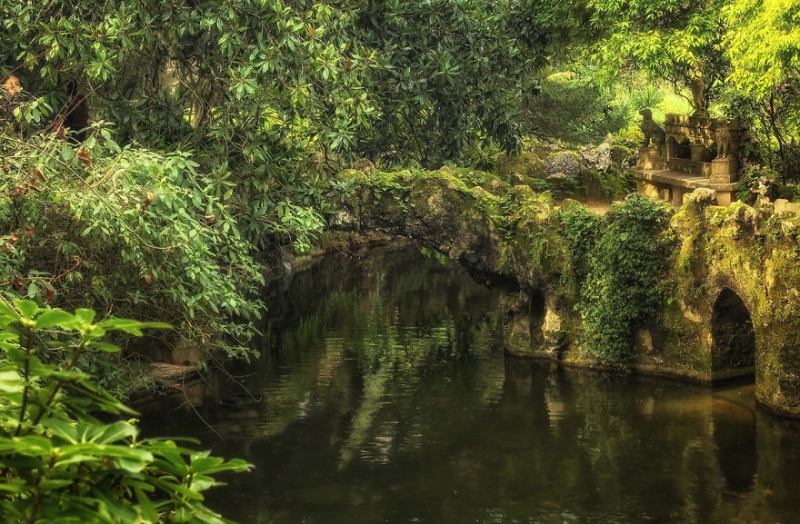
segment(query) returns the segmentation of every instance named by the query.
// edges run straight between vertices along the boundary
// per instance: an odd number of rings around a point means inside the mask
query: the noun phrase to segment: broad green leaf
[[[159,519],[158,512],[150,498],[149,494],[144,492],[140,487],[136,486],[134,490],[135,495],[141,509],[142,515],[145,519],[151,522],[157,522]]]
[[[13,319],[19,318],[19,315],[6,303],[4,299],[0,298],[0,316],[9,317]]]
[[[94,427],[91,433],[87,432],[87,435],[91,434],[91,440],[98,443],[110,443],[127,438],[133,438],[139,433],[136,427],[129,423],[124,421],[118,421],[101,427]]]
[[[78,431],[75,426],[67,422],[53,418],[48,418],[42,421],[42,425],[50,430],[53,436],[61,439],[67,442],[74,444],[78,442]]]
[[[32,320],[36,313],[39,309],[37,303],[31,300],[21,299],[13,302],[19,312],[22,318]]]
[[[9,479],[5,477],[0,483],[0,492],[4,492],[12,494],[16,494],[25,493],[29,488],[23,479],[19,479],[13,478]]]
[[[54,491],[71,486],[75,481],[72,479],[44,479],[39,483],[38,488],[44,490],[50,491]]]
[[[109,319],[99,323],[98,326],[110,331],[113,330],[119,330],[139,336],[143,335],[141,329],[150,328],[172,329],[171,325],[161,322],[144,322],[127,319]]]
[[[57,326],[68,329],[79,326],[75,317],[65,311],[58,309],[49,309],[40,314],[36,320],[35,329],[45,329],[53,326]]]
[[[83,308],[79,308],[75,310],[75,317],[87,324],[91,324],[96,316],[96,312],[94,310]]]

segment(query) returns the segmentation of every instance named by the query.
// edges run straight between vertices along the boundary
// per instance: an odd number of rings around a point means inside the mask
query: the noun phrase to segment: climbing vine
[[[568,209],[560,214],[565,235],[569,241],[567,257],[579,290],[580,299],[576,307],[584,323],[586,350],[606,365],[624,366],[631,355],[634,329],[654,314],[662,302],[664,291],[663,279],[667,269],[667,249],[670,237],[665,232],[670,214],[667,207],[634,193],[623,202],[613,206],[604,219],[592,216],[588,210]]]

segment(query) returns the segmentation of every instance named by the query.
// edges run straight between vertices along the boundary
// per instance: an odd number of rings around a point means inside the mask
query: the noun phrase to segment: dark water
[[[210,505],[243,524],[496,523],[800,523],[800,432],[797,424],[754,410],[752,386],[713,389],[642,377],[611,377],[587,371],[560,368],[550,363],[503,358],[500,310],[495,296],[452,265],[408,250],[356,259],[334,258],[273,290],[261,358],[248,367],[232,370],[235,379],[220,377],[209,386],[214,394],[199,409],[212,431],[191,410],[166,408],[143,419],[148,432],[198,437],[218,455],[243,457],[257,466],[252,473],[225,477],[229,485],[210,494]],[[263,402],[250,401],[236,381]]]

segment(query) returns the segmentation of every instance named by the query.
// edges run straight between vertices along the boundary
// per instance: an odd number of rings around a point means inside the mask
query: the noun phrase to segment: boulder
[[[684,208],[691,208],[698,211],[710,205],[716,205],[717,203],[716,191],[708,188],[699,188],[690,193],[683,195],[683,204]]]
[[[587,166],[590,169],[598,171],[606,171],[612,164],[611,148],[609,143],[603,143],[596,147],[589,147],[581,149],[581,155]]]
[[[580,172],[585,169],[575,153],[567,152],[560,152],[552,155],[545,161],[545,173],[549,180],[553,175],[560,174],[576,182],[579,181]]]

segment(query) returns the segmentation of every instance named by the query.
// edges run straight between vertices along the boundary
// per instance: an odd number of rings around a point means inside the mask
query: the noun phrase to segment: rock
[[[568,337],[567,332],[563,330],[561,315],[553,309],[547,308],[542,326],[542,330],[544,341],[544,347],[547,354],[553,358],[560,359],[564,349],[568,344]]]
[[[635,343],[637,348],[646,353],[651,353],[654,349],[654,345],[652,340],[652,336],[649,330],[645,328],[640,328],[636,333],[635,339]]]
[[[546,182],[555,194],[562,198],[566,196],[572,196],[575,190],[579,185],[579,178],[575,177],[571,177],[563,173],[557,172],[547,177]]]
[[[529,152],[523,152],[519,155],[501,156],[498,162],[498,167],[497,171],[499,176],[505,179],[515,175],[524,177],[541,178],[544,172],[544,166],[542,160]]]
[[[158,384],[170,387],[181,384],[187,380],[196,377],[198,370],[196,366],[183,366],[159,362],[154,362],[147,367],[150,374]]]
[[[203,351],[199,344],[195,342],[189,342],[181,340],[172,351],[171,360],[173,364],[183,366],[195,365],[204,360],[203,355]]]
[[[357,230],[360,224],[358,216],[354,213],[347,209],[340,208],[340,209],[334,216],[329,219],[329,226],[334,229]]]
[[[781,222],[782,233],[785,237],[790,238],[796,235],[796,231],[797,227],[796,224],[790,221],[785,220]]]
[[[775,200],[778,194],[778,185],[773,177],[769,176],[763,176],[759,178],[756,186],[750,189],[751,193],[754,193],[770,200]]]
[[[511,188],[509,195],[515,202],[520,203],[524,202],[529,199],[534,198],[536,195],[532,188],[526,185],[516,185]]]
[[[633,150],[620,145],[609,146],[612,164],[618,165],[621,170],[632,168],[638,162],[638,150]]]
[[[710,205],[717,205],[716,191],[708,188],[699,188],[690,193],[683,195],[683,204],[684,208],[692,208],[692,210],[700,211],[704,208]]]
[[[608,143],[604,143],[596,147],[585,148],[581,150],[581,154],[588,168],[598,171],[605,171],[612,165],[611,148]]]
[[[577,182],[580,174],[584,167],[574,153],[568,152],[562,152],[551,155],[545,162],[545,173],[548,179],[557,174]]]
[[[786,209],[787,204],[789,203],[787,199],[776,199],[774,202],[774,213],[779,214],[785,211]]]

